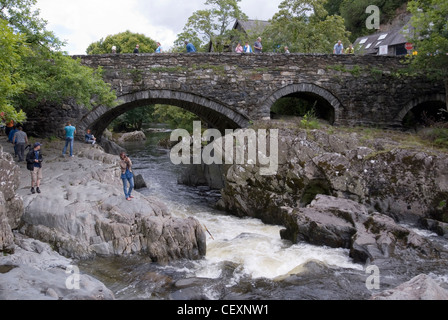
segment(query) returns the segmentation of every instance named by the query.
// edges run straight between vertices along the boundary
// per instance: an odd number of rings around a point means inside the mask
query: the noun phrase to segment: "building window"
[[[399,56],[403,55],[407,55],[407,52],[408,54],[406,47],[405,49],[405,44],[403,43],[404,44],[400,44],[395,47],[396,55]]]

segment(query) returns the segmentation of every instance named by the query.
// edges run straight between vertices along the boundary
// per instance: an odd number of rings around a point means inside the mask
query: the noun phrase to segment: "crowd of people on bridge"
[[[250,45],[248,41],[246,41],[244,47],[239,41],[235,49],[235,53],[253,53],[258,54],[263,53],[263,49],[262,38],[258,37],[253,46]],[[344,46],[340,39],[334,46],[333,54],[339,55],[344,54],[354,54],[355,52],[354,48],[351,43],[348,48],[344,50]],[[193,43],[188,40],[184,41],[186,53],[193,53],[197,52],[197,50]],[[154,53],[163,53],[165,52],[160,42],[157,42],[157,47]],[[283,46],[283,53],[288,54],[290,53],[288,46]],[[139,45],[137,44],[134,50],[135,55],[136,54],[140,53]],[[116,53],[116,46],[112,46],[112,53]]]

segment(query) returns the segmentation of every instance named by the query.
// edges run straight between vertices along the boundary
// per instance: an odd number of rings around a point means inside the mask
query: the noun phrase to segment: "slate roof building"
[[[256,38],[262,34],[266,27],[270,25],[270,22],[261,20],[254,20],[250,19],[246,20],[241,20],[237,19],[233,27],[233,30],[237,30],[244,33],[249,36],[254,36],[253,42]],[[228,52],[232,52],[235,48],[237,43],[233,43],[232,48],[228,47],[224,50]],[[213,47],[210,41],[208,51],[213,53]]]
[[[409,21],[410,19],[410,15],[406,20],[404,25],[393,27],[387,30],[370,35],[358,38],[354,43],[354,48],[358,54],[371,55],[382,55],[399,56],[409,54],[404,45],[408,42],[408,38],[413,30]]]
[[[247,34],[256,32],[260,35],[262,34],[266,27],[270,25],[270,22],[266,21],[258,20],[253,20],[247,19],[249,20],[236,20],[235,24],[233,28],[234,29],[243,32]]]

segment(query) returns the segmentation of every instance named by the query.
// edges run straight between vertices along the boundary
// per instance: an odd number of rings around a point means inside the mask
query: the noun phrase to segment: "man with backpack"
[[[42,166],[43,158],[41,152],[41,144],[38,142],[36,142],[33,149],[27,154],[26,160],[27,164],[27,168],[31,173],[31,193],[33,194],[37,193],[41,194],[40,186],[42,178]]]

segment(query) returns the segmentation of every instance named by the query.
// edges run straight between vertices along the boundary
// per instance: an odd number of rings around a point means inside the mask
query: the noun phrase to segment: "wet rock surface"
[[[14,162],[12,155],[4,151],[2,145],[0,145],[0,252],[12,253],[14,250],[14,237],[12,233],[12,230],[18,227],[23,211],[23,203],[21,198],[15,194],[20,185],[19,173],[20,169]]]
[[[163,203],[135,192],[133,201],[125,201],[117,157],[107,154],[99,147],[75,142],[75,158],[61,157],[63,141],[45,142],[42,148],[43,158],[43,177],[40,194],[31,194],[30,175],[25,163],[15,164],[12,157],[0,147],[0,174],[2,181],[0,188],[0,299],[114,299],[113,293],[97,280],[86,275],[80,274],[81,289],[73,291],[67,289],[66,280],[70,275],[65,272],[74,259],[83,259],[98,256],[126,256],[138,254],[158,262],[168,262],[180,259],[200,259],[206,254],[206,240],[204,230],[195,218],[182,219],[172,217]],[[0,137],[2,146],[7,149],[13,148]]]
[[[90,276],[79,273],[79,269],[73,269],[73,261],[62,256],[56,253],[48,244],[16,234],[15,241],[15,254],[0,256],[0,264],[5,272],[0,272],[0,300],[112,300],[115,298],[113,293],[104,284]]]
[[[415,258],[436,259],[440,257],[438,251],[430,242],[409,229],[399,225],[391,218],[385,215],[377,213],[369,213],[366,207],[353,201],[329,196],[319,195],[307,208],[291,209],[284,208],[293,221],[282,232],[282,236],[295,243],[302,241],[317,245],[350,249],[350,257],[356,262],[364,263],[373,262],[378,259],[394,258],[398,259]]]
[[[285,224],[280,207],[302,208],[310,204],[318,194],[328,195],[354,201],[363,205],[371,212],[378,212],[389,216],[398,221],[416,224],[427,218],[443,223],[447,223],[448,209],[446,202],[448,198],[448,155],[444,152],[429,149],[425,147],[407,146],[410,142],[388,138],[386,133],[379,137],[364,137],[362,132],[335,132],[331,133],[323,130],[312,130],[292,129],[297,123],[268,123],[255,124],[255,126],[274,128],[281,128],[279,132],[279,167],[276,175],[260,176],[260,164],[226,166],[225,185],[219,207],[239,216],[247,216],[259,218],[268,223]]]
[[[393,289],[387,290],[379,294],[376,294],[371,297],[371,300],[448,300],[448,290],[443,289],[439,284],[427,275],[422,274]]]
[[[118,161],[118,157],[106,154],[101,149],[80,144],[74,147],[79,149],[75,158],[62,158],[57,153],[59,145],[44,147],[44,177],[41,188],[43,194],[31,195],[26,176],[28,174],[22,170],[22,177],[25,184],[17,193],[24,198],[24,211],[20,231],[28,236],[52,244],[58,252],[66,256],[76,258],[88,258],[98,254],[103,255],[117,255],[140,254],[148,255],[155,261],[169,261],[182,258],[197,259],[205,255],[206,245],[202,227],[196,219],[176,219],[171,216],[164,205],[155,199],[145,197],[138,193],[134,193],[135,199],[127,202],[124,196]]]

